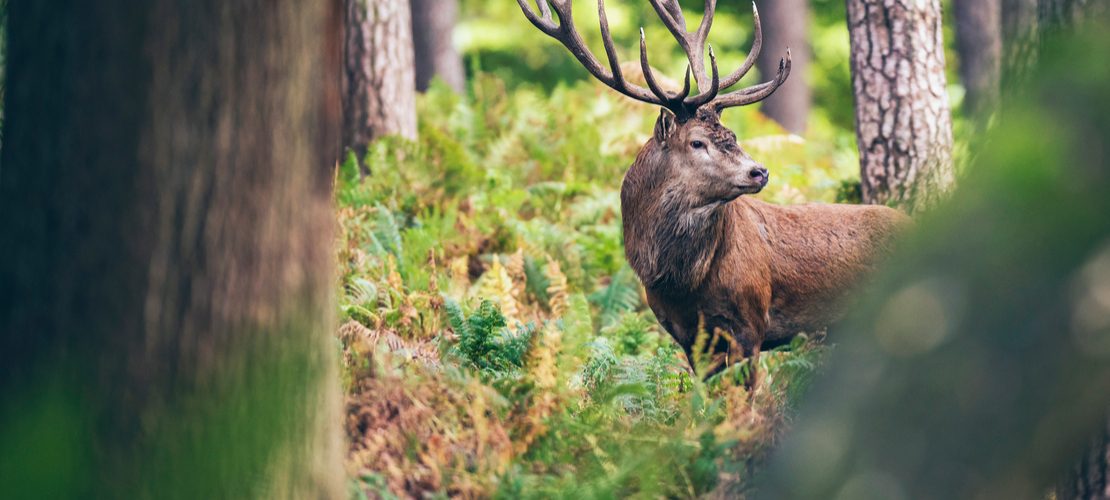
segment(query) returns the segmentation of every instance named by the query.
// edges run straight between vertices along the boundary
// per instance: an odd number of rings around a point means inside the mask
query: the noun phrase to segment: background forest
[[[761,359],[766,384],[753,399],[742,386],[749,369],[744,364],[705,382],[687,372],[685,356],[647,310],[638,279],[625,262],[621,237],[619,181],[651,129],[657,112],[596,84],[566,50],[533,28],[513,4],[463,1],[456,39],[468,70],[466,92],[460,97],[440,81],[417,99],[419,130],[415,142],[388,138],[374,143],[361,163],[351,156],[341,168],[337,198],[340,205],[343,341],[355,489],[371,496],[428,494],[521,497],[699,496],[714,491],[739,493],[788,419],[790,403],[811,378],[825,348],[804,338]],[[751,106],[724,114],[746,149],[774,170],[774,181],[760,197],[780,203],[845,200],[858,190],[858,154],[855,147],[844,4],[815,1],[812,31],[815,58],[809,77],[816,97],[805,138],[792,134]],[[633,49],[641,25],[654,45],[653,61],[667,75],[681,75],[687,62],[647,2],[610,2],[606,8],[618,47]],[[740,66],[753,37],[750,5],[722,1],[715,20],[714,48],[723,67]],[[578,2],[575,19],[600,54],[595,4]],[[741,83],[766,79],[755,73]]]
[[[536,30],[512,3],[463,1],[454,38],[467,68],[465,91],[460,96],[441,80],[417,98],[418,129],[415,141],[389,138],[373,143],[363,159],[351,154],[339,172],[342,343],[355,490],[371,497],[446,495],[569,498],[735,495],[746,491],[766,452],[789,426],[794,403],[819,368],[828,344],[814,340],[824,332],[813,332],[759,359],[766,378],[753,395],[743,387],[751,368],[743,363],[705,381],[689,374],[686,359],[647,309],[639,282],[625,261],[621,237],[619,182],[654,123],[656,111],[595,83],[565,49]],[[751,105],[723,115],[747,151],[774,171],[773,181],[759,197],[776,203],[859,202],[859,154],[856,146],[845,3],[815,0],[796,22],[804,26],[813,61],[792,77],[812,87],[812,107],[803,113],[808,126],[795,135]],[[653,66],[677,78],[687,61],[647,2],[609,2],[605,7],[622,60],[634,60],[641,25],[651,46]],[[710,39],[724,69],[741,65],[754,36],[750,4],[721,1]],[[950,86],[960,152],[972,138],[964,111],[953,32],[945,30]],[[577,24],[597,55],[602,52],[595,4],[580,1],[574,11]],[[699,19],[701,2],[686,2],[688,19]],[[755,71],[740,83],[749,85],[770,78]],[[785,47],[764,46],[777,63]],[[784,28],[763,22],[768,35]]]
[[[875,51],[860,50],[861,12],[911,12],[892,0],[757,1],[764,25],[763,56],[739,85],[769,80],[790,45],[795,71],[775,99],[727,111],[722,121],[773,175],[757,199],[783,204],[881,202],[911,212],[916,220],[889,266],[853,298],[852,314],[830,331],[813,331],[704,379],[712,360],[697,353],[689,359],[657,322],[624,255],[620,180],[651,132],[659,109],[627,99],[594,80],[564,48],[530,24],[512,0],[0,1],[0,498],[1100,498],[1110,496],[1110,38],[1097,28],[1108,19],[1101,0],[944,0],[916,2],[906,41],[930,46],[912,67],[877,65],[915,113],[924,107],[944,112],[870,124],[867,97],[889,104],[860,81]],[[637,66],[641,26],[651,52],[651,64],[675,86],[688,61],[647,1],[610,0],[605,7],[621,61]],[[710,42],[722,68],[740,67],[757,38],[749,2],[719,1]],[[578,0],[574,19],[594,54],[604,54],[596,2]],[[914,171],[904,185],[876,183],[870,164]],[[700,20],[705,1],[680,2],[689,22]],[[703,331],[695,351],[719,340]]]

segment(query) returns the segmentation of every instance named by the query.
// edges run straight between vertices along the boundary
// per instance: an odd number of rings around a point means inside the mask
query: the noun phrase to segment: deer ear
[[[654,137],[657,142],[665,146],[667,140],[676,128],[676,118],[673,112],[665,108],[662,108],[654,130]]]

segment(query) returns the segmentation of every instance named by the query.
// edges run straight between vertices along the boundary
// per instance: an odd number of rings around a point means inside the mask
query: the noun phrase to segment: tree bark
[[[345,39],[345,74],[343,80],[343,145],[362,158],[369,143],[382,136],[397,135],[412,139],[416,137],[416,125],[412,31],[409,0],[344,0],[346,4]]]
[[[757,66],[761,75],[774,75],[778,69],[780,60],[787,49],[791,49],[792,59],[792,77],[770,97],[763,101],[761,111],[792,133],[801,134],[806,129],[811,103],[811,90],[807,79],[811,57],[809,34],[809,14],[808,0],[761,0],[759,13],[765,30],[764,46],[757,60]]]
[[[1064,29],[1083,19],[1092,8],[1098,7],[1105,8],[1102,0],[1038,0],[1038,19],[1042,30]]]
[[[342,498],[341,412],[331,332],[333,273],[331,184],[339,143],[342,9],[338,2],[287,0],[155,0],[139,3],[123,0],[14,0],[9,3],[9,59],[0,188],[0,302],[0,463],[15,498],[152,498],[167,495],[185,498]]]
[[[415,75],[416,89],[421,92],[426,91],[434,78],[438,76],[451,88],[459,93],[465,92],[465,74],[461,58],[453,43],[452,35],[458,18],[458,0],[411,0],[412,12],[413,41],[415,57]]]
[[[954,186],[954,171],[951,157],[952,139],[950,110],[947,97],[940,0],[928,0],[907,3],[894,0],[848,0],[847,5],[851,47],[851,67],[855,100],[858,145],[861,157],[861,182],[864,202],[895,205],[912,211],[930,206]]]
[[[1098,437],[1093,440],[1082,459],[1074,466],[1070,479],[1058,487],[1056,491],[1056,498],[1060,500],[1097,500],[1110,498],[1110,419],[1108,419],[1106,425]]]
[[[1002,28],[1000,0],[956,0],[954,4],[956,24],[957,46],[960,75],[966,90],[965,101],[965,108],[971,116],[981,123],[985,123],[987,118],[996,108],[1000,85],[1000,67],[1002,56]]]
[[[1003,48],[1003,60],[1001,69],[1002,81],[1006,89],[1021,80],[1037,62],[1038,31],[1038,0],[1001,0],[1001,17]]]

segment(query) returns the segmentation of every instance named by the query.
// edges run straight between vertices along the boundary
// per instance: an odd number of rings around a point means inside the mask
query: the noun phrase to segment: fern
[[[591,295],[589,299],[598,309],[598,317],[601,329],[607,328],[616,322],[622,313],[633,311],[641,305],[639,282],[629,267],[624,266],[611,278],[610,282],[606,287]]]
[[[529,256],[525,256],[524,261],[525,287],[525,291],[539,302],[545,304],[549,303],[549,299],[548,288],[551,284],[551,280],[545,274],[543,265],[540,260]]]
[[[629,355],[633,356],[641,354],[651,349],[659,338],[657,332],[653,331],[654,321],[641,314],[631,311],[627,311],[620,314],[612,324],[603,329],[601,333],[614,342],[617,352],[622,355]]]
[[[519,310],[515,294],[515,287],[514,282],[507,269],[503,266],[497,256],[493,256],[490,268],[482,276],[474,286],[474,294],[484,300],[490,300],[496,302],[504,316],[511,322],[517,322],[519,317]]]
[[[386,253],[390,254],[399,259],[403,253],[402,237],[399,225],[393,213],[380,204],[374,206],[376,215],[374,221],[374,226],[371,236],[377,255],[381,256]]]
[[[448,320],[458,338],[456,345],[450,351],[486,376],[500,376],[519,372],[524,367],[526,358],[531,345],[532,327],[527,326],[512,332],[506,328],[506,320],[493,302],[484,299],[477,310],[467,317],[456,302],[449,300],[444,304]]]

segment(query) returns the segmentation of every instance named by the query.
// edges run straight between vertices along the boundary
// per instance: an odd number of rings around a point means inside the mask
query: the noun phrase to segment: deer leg
[[[759,359],[761,350],[761,345],[757,343],[750,348],[746,354],[746,358],[750,364],[751,370],[751,376],[746,381],[745,387],[753,394],[760,381]]]
[[[753,392],[758,385],[760,377],[759,364],[759,358],[763,341],[765,337],[765,326],[757,322],[753,324],[749,322],[741,328],[738,341],[743,360],[749,363],[750,371],[750,376],[745,379],[745,386],[748,390]]]

